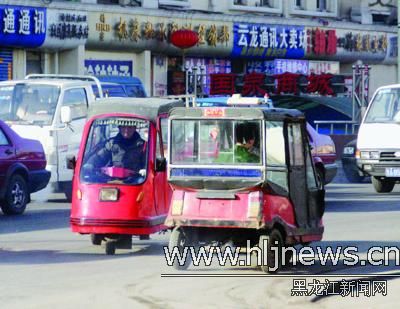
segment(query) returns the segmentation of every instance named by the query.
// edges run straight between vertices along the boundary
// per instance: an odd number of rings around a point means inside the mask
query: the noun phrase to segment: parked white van
[[[72,171],[66,167],[66,156],[76,155],[80,144],[81,137],[87,114],[88,107],[95,99],[92,87],[94,80],[101,91],[101,86],[96,78],[84,76],[58,75],[47,75],[35,74],[27,76],[25,80],[15,80],[0,82],[0,119],[5,120],[20,136],[38,140],[42,143],[46,155],[47,165],[46,169],[51,172],[50,184],[55,192],[64,192],[68,200],[71,200],[72,188]],[[71,120],[68,124],[61,122],[61,111],[63,106],[70,106]]]
[[[366,112],[364,116],[358,133],[356,158],[358,167],[365,173],[372,176],[372,182],[376,192],[391,192],[396,182],[400,180],[400,84],[379,87],[374,94]]]

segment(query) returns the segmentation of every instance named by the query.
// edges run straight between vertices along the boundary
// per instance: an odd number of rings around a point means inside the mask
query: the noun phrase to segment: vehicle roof
[[[27,84],[42,84],[58,86],[64,86],[62,85],[71,86],[77,86],[82,85],[82,83],[86,84],[90,84],[91,83],[87,81],[77,80],[66,79],[43,78],[39,79],[26,79],[14,80],[4,81],[0,82],[0,86],[3,85]]]
[[[273,121],[274,120],[283,120],[287,119],[300,120],[305,120],[304,114],[297,110],[291,109],[271,108],[265,105],[257,105],[252,107],[246,106],[241,107],[237,109],[237,106],[228,106],[224,105],[225,114],[223,118],[246,119],[264,119]],[[175,108],[170,111],[170,116],[172,117],[193,118],[191,117],[199,118],[203,117],[204,108],[200,107],[191,107],[189,108]],[[218,119],[219,118],[211,117],[214,119]]]
[[[157,116],[164,113],[168,113],[171,108],[176,107],[182,107],[186,104],[181,100],[149,97],[143,98],[136,98],[130,97],[124,98],[110,97],[97,100],[89,106],[88,118],[104,114],[124,113],[142,116],[154,121],[156,120]]]
[[[100,81],[105,82],[110,82],[122,84],[133,84],[142,85],[142,83],[140,79],[136,77],[130,76],[129,77],[123,76],[94,76],[97,77]]]

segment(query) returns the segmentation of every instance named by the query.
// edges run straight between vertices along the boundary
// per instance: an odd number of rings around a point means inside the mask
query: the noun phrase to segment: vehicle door
[[[0,126],[0,188],[4,188],[5,180],[9,167],[14,163],[15,159],[15,148],[10,141],[6,134]]]
[[[166,171],[156,171],[154,179],[154,192],[158,214],[167,214],[169,206],[169,201],[172,195],[172,192],[167,181]],[[158,123],[156,146],[156,158],[161,159],[165,158],[168,150],[167,141],[168,132],[167,131],[168,127],[166,115],[159,118]],[[155,163],[156,165],[156,159]]]
[[[59,181],[72,181],[72,169],[67,169],[66,162],[66,157],[72,155],[76,157],[78,153],[79,147],[81,141],[83,129],[86,120],[88,105],[88,98],[86,90],[84,86],[71,88],[65,90],[61,99],[61,106],[69,106],[71,109],[71,122],[66,129],[57,131],[58,161],[58,165]],[[61,122],[60,115],[58,115],[58,121]]]
[[[312,163],[310,149],[304,122],[287,122],[285,128],[287,150],[287,158],[289,173],[289,196],[294,206],[295,214],[297,223],[300,228],[312,228],[317,227],[324,211],[324,205],[323,201],[324,195],[324,191],[318,189],[317,180],[315,176],[314,166]]]

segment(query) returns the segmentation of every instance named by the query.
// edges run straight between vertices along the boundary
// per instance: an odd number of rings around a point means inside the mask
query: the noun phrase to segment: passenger
[[[119,126],[119,133],[113,138],[108,141],[102,149],[92,155],[87,161],[84,166],[84,168],[91,169],[94,167],[98,168],[108,166],[121,167],[138,172],[145,168],[145,142],[136,131],[136,126]]]
[[[256,140],[254,132],[243,126],[238,130],[237,135],[237,142],[235,148],[235,161],[241,163],[260,163],[260,151],[256,145]]]

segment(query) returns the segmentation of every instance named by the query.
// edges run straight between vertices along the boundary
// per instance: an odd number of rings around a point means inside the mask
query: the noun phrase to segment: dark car
[[[335,145],[331,137],[327,135],[318,133],[308,122],[307,125],[307,131],[309,138],[310,145],[313,158],[316,169],[317,177],[323,181],[319,183],[329,184],[334,178],[336,176],[337,170],[336,158],[337,158],[336,152]]]
[[[363,181],[367,176],[363,174],[363,173],[358,167],[356,161],[356,153],[357,139],[354,139],[345,145],[342,152],[341,159],[344,173],[346,177],[349,182],[358,183]]]
[[[43,148],[39,141],[23,138],[11,129],[7,124],[0,120],[0,206],[4,214],[11,215],[22,214],[30,200],[30,194],[46,187],[50,178],[50,172],[45,169],[46,165],[46,160]]]

